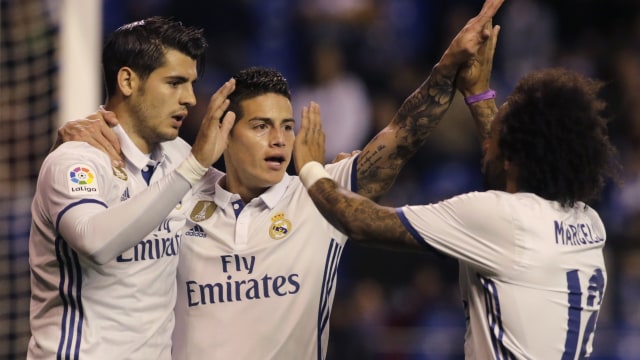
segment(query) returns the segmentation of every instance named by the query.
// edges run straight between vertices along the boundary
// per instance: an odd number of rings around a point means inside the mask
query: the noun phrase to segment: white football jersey
[[[129,202],[129,198],[148,188],[140,172],[149,161],[118,126],[116,132],[127,160],[125,168],[112,168],[109,158],[102,152],[83,142],[69,142],[62,145],[48,156],[42,166],[32,207],[33,220],[29,245],[29,258],[31,269],[31,336],[27,359],[170,359],[171,335],[174,323],[175,279],[180,232],[185,222],[185,215],[177,201],[164,205],[157,194],[151,194],[150,201],[139,204],[138,198]],[[100,216],[99,220],[107,223],[109,230],[121,237],[139,226],[146,226],[144,238],[134,238],[126,251],[117,250],[105,265],[97,265],[76,250],[83,245],[63,238],[58,230],[66,215],[82,212],[98,212],[116,205],[123,207],[119,222],[112,217]],[[179,138],[160,145],[153,157],[159,160],[151,182],[159,182],[176,174],[171,171],[186,158],[190,150],[188,144]],[[152,209],[164,206],[169,214],[163,221],[162,214],[151,225],[141,225],[150,215]],[[171,189],[160,190],[159,184],[149,187],[166,195]],[[98,242],[99,233],[83,241]],[[185,195],[177,194],[177,200]]]
[[[281,181],[247,204],[243,204],[239,196],[223,190],[217,183],[223,174],[219,173],[200,182],[203,186],[194,197],[183,238],[178,273],[178,292],[173,357],[180,360],[207,359],[280,360],[325,359],[329,330],[329,318],[335,292],[338,266],[347,238],[327,222],[317,210],[298,177],[286,175]],[[333,178],[344,187],[355,190],[354,158],[325,166]]]
[[[407,228],[421,244],[432,247],[442,253],[458,259],[460,266],[460,286],[467,319],[467,332],[465,338],[466,359],[583,359],[591,353],[596,321],[605,290],[607,276],[603,255],[606,234],[604,226],[596,211],[582,203],[577,203],[573,208],[565,209],[556,202],[546,200],[530,193],[511,194],[497,191],[464,194],[436,204],[423,206],[406,206],[398,209],[398,213]]]

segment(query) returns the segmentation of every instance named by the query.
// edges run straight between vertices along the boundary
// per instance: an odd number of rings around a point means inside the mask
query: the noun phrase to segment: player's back
[[[594,210],[580,203],[569,209],[563,208],[556,202],[549,201],[528,193],[510,194],[499,192],[489,192],[492,199],[487,204],[505,223],[495,225],[496,233],[488,236],[500,237],[512,243],[504,247],[503,260],[498,255],[496,266],[490,270],[477,268],[467,263],[461,262],[460,280],[470,317],[465,351],[468,358],[477,359],[495,358],[542,359],[573,359],[582,358],[591,353],[595,327],[606,284],[606,272],[602,250],[605,242],[605,232],[603,224]]]

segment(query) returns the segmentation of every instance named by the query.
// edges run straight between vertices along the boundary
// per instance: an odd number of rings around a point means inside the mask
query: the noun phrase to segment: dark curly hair
[[[250,67],[239,72],[232,77],[236,80],[235,90],[228,96],[230,103],[228,111],[233,111],[236,115],[236,120],[240,119],[243,115],[240,103],[244,100],[250,99],[264,94],[273,93],[281,95],[291,100],[291,96],[289,86],[285,77],[277,71],[269,68],[257,67]]]
[[[516,165],[519,171],[518,180],[519,190],[536,193],[543,198],[560,202],[564,206],[572,206],[578,201],[586,202],[597,199],[609,178],[617,178],[619,169],[616,150],[609,140],[607,126],[608,120],[601,115],[607,104],[597,95],[604,84],[569,70],[558,68],[554,68],[531,73],[520,80],[508,98],[500,132],[499,148],[505,159]]]
[[[122,26],[109,35],[103,48],[102,59],[106,90],[109,97],[116,93],[117,85],[117,73],[123,67],[129,67],[139,75],[142,79],[146,79],[153,71],[164,64],[166,52],[171,49],[179,51],[197,61],[198,70],[199,74],[204,70],[205,60],[205,52],[208,45],[201,29],[192,27],[183,26],[181,22],[175,21],[168,18],[152,17],[146,19],[130,23]]]

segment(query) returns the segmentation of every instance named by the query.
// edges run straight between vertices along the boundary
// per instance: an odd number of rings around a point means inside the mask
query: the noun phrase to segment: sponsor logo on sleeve
[[[95,176],[95,172],[89,166],[80,164],[70,167],[68,172],[69,176],[68,181],[68,187],[69,193],[74,195],[87,194],[98,194],[99,190]]]

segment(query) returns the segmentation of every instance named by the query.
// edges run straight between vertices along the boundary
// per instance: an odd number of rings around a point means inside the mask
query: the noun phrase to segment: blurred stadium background
[[[422,81],[458,29],[481,7],[482,0],[233,0],[215,1],[181,0],[0,0],[0,359],[24,359],[28,339],[29,289],[28,246],[30,206],[38,170],[61,123],[93,112],[102,100],[99,60],[102,37],[124,23],[155,15],[171,16],[189,25],[204,27],[210,44],[206,70],[197,84],[198,103],[182,136],[191,142],[210,93],[239,69],[256,64],[278,68],[291,82],[295,114],[312,98],[320,103],[327,132],[328,156],[360,147],[388,121],[406,96]],[[624,185],[611,185],[596,204],[608,228],[609,282],[592,359],[640,359],[640,76],[640,2],[628,0],[507,0],[494,22],[502,25],[492,83],[502,101],[519,77],[530,70],[552,66],[564,66],[603,80],[608,84],[603,92],[610,105],[606,112],[614,119],[609,130],[624,165]],[[351,245],[345,249],[332,319],[329,359],[431,359],[462,359],[464,326],[456,281],[456,263],[427,256],[379,251]],[[479,153],[472,122],[459,98],[428,143],[402,172],[392,190],[381,202],[390,205],[430,203],[464,191],[480,190]]]

